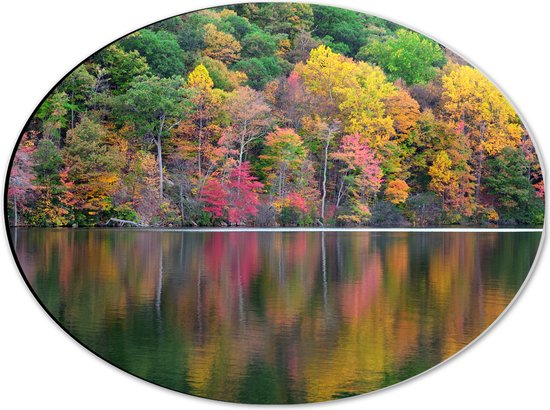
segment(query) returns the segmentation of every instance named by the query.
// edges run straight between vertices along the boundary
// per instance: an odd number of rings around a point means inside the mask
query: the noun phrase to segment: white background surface
[[[0,241],[0,407],[5,409],[36,408],[78,409],[121,408],[143,409],[191,407],[195,409],[235,408],[235,405],[199,399],[166,390],[137,379],[98,359],[66,335],[44,312],[27,289],[12,260],[6,238],[3,232]],[[326,408],[353,409],[357,408],[458,409],[470,408],[527,409],[549,408],[548,383],[550,328],[548,316],[550,312],[550,257],[546,243],[530,281],[517,301],[504,318],[473,346],[438,368],[402,385],[369,395],[320,405]],[[156,0],[32,1],[2,1],[0,32],[2,47],[0,67],[1,161],[2,187],[11,150],[24,124],[38,103],[61,77],[87,56],[122,35],[163,18],[194,9],[226,3],[209,1],[180,2]],[[500,1],[461,0],[456,2],[395,0],[332,1],[327,4],[346,6],[388,18],[418,30],[451,47],[488,74],[505,92],[520,110],[546,159],[550,157],[548,13],[542,0]]]

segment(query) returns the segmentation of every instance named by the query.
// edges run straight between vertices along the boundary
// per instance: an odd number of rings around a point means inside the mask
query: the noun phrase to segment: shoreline
[[[473,232],[544,232],[544,227],[537,228],[485,227],[466,227],[462,228],[454,227],[420,227],[416,228],[408,227],[316,227],[184,227],[180,228],[170,227],[77,227],[73,228],[69,227],[51,227],[23,226],[15,227],[10,225],[10,229],[69,229],[102,230],[120,230],[172,232]]]

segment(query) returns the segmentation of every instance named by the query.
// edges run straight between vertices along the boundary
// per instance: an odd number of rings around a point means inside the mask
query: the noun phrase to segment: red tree
[[[257,215],[259,202],[259,194],[263,187],[263,184],[259,182],[255,176],[250,174],[250,162],[244,162],[232,170],[230,174],[229,179],[225,184],[214,178],[211,178],[201,191],[201,200],[205,205],[204,210],[209,212],[216,218],[227,219],[230,224],[238,225],[245,224],[251,218]]]
[[[258,211],[259,199],[259,192],[263,189],[263,184],[259,182],[255,176],[250,174],[250,162],[243,162],[240,166],[234,169],[231,174],[228,186],[229,208],[229,224],[240,224],[245,223],[250,218],[256,216]]]
[[[343,220],[354,223],[361,223],[366,221],[370,216],[369,203],[375,194],[379,191],[382,180],[382,173],[380,168],[379,161],[375,156],[374,150],[367,145],[359,133],[343,136],[339,151],[330,155],[335,159],[342,161],[344,165],[340,171],[342,173],[341,184],[339,192],[344,192],[345,187],[349,196],[352,210],[352,215],[345,215],[338,217]],[[341,197],[339,193],[337,205],[338,207]]]
[[[211,178],[203,188],[201,192],[201,200],[205,205],[204,210],[212,214],[216,218],[223,218],[224,214],[224,211],[228,204],[227,199],[227,195],[226,191],[221,183],[215,178]]]

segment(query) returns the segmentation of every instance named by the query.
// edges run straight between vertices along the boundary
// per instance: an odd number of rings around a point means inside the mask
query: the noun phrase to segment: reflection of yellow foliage
[[[399,379],[417,365],[419,371],[452,355],[465,346],[499,316],[514,294],[506,285],[496,289],[487,286],[483,255],[493,255],[503,244],[501,234],[446,234],[394,233],[382,236],[376,233],[339,234],[310,232],[266,234],[232,232],[204,235],[196,233],[148,232],[106,236],[104,232],[89,230],[85,241],[76,241],[74,229],[37,232],[45,246],[40,261],[26,272],[33,283],[44,273],[43,266],[55,266],[66,323],[76,323],[86,316],[86,325],[100,330],[119,323],[129,332],[142,331],[141,312],[148,311],[162,317],[162,342],[175,374],[184,374],[190,393],[217,399],[238,400],[242,380],[249,376],[250,369],[259,363],[275,371],[277,379],[267,381],[275,390],[283,384],[306,401],[328,400],[339,396],[373,391]],[[137,357],[133,372],[147,378],[158,365],[156,354],[149,358]],[[143,318],[149,327],[152,317],[147,315]],[[425,351],[434,342],[438,349]],[[417,249],[426,245],[426,253]]]
[[[210,378],[212,377],[213,365],[216,357],[218,346],[213,339],[209,344],[199,349],[195,350],[189,359],[189,370],[188,376],[189,382],[193,389],[193,393],[194,393],[200,396],[206,396]]]

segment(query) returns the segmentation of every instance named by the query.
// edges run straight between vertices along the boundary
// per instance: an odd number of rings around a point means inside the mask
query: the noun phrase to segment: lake
[[[323,401],[377,390],[415,376],[455,354],[482,333],[505,309],[523,283],[535,258],[542,232],[459,232],[271,231],[172,231],[137,229],[64,229],[19,228],[10,230],[19,263],[38,298],[66,330],[92,351],[129,373],[174,390],[213,399],[253,403],[293,403]]]

